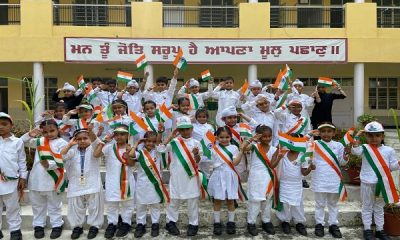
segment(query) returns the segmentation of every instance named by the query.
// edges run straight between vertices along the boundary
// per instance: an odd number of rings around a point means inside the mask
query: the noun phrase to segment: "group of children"
[[[146,232],[147,211],[151,216],[151,237],[159,236],[161,206],[166,205],[166,230],[173,235],[179,235],[180,231],[177,225],[180,205],[186,202],[189,222],[186,236],[196,236],[199,224],[199,201],[209,196],[213,203],[213,235],[222,235],[221,208],[225,201],[228,211],[226,234],[236,234],[235,216],[236,200],[247,201],[247,230],[253,237],[258,234],[256,223],[260,213],[263,231],[269,234],[275,234],[275,229],[271,221],[271,209],[274,209],[285,234],[290,234],[292,220],[298,234],[306,235],[302,179],[312,172],[312,189],[315,194],[315,236],[324,237],[325,207],[329,209],[329,233],[336,238],[341,238],[338,219],[338,201],[345,199],[347,194],[340,168],[346,164],[350,152],[362,156],[361,183],[362,213],[365,239],[390,239],[383,231],[383,203],[398,202],[398,195],[387,187],[393,180],[389,170],[398,170],[400,166],[393,149],[383,145],[384,129],[379,122],[371,122],[355,135],[349,147],[333,140],[336,132],[336,126],[328,121],[312,128],[308,112],[318,97],[317,91],[310,96],[303,94],[303,83],[298,80],[293,81],[291,94],[284,96],[282,91],[269,89],[256,80],[249,83],[250,95],[245,95],[233,90],[234,82],[233,77],[228,77],[214,89],[210,79],[207,92],[199,93],[199,81],[191,78],[178,92],[177,105],[172,104],[177,82],[177,68],[170,82],[164,77],[158,78],[154,86],[144,90],[145,79],[140,85],[133,79],[124,90],[118,93],[115,81],[91,86],[97,97],[90,98],[87,94],[76,107],[74,102],[83,94],[74,92],[73,86],[69,84],[64,85],[66,97],[61,98],[54,110],[43,113],[43,118],[37,121],[38,126],[18,139],[12,134],[13,120],[7,113],[0,113],[0,170],[0,208],[5,203],[8,222],[12,240],[22,239],[20,210],[18,201],[22,196],[27,180],[30,200],[32,206],[34,235],[37,239],[45,237],[46,216],[50,217],[51,230],[50,239],[56,239],[61,235],[64,222],[62,216],[62,194],[67,188],[68,210],[67,218],[72,228],[71,240],[82,236],[85,220],[90,227],[86,238],[94,239],[102,225],[105,205],[108,224],[104,235],[107,239],[126,236],[130,232],[133,214],[136,209],[136,222],[135,237],[142,237]],[[218,99],[217,128],[209,123],[209,115],[203,104],[207,98]],[[28,176],[24,146],[36,149],[33,166]],[[165,168],[169,170],[170,176],[168,187],[163,183],[162,172]],[[105,161],[106,177],[103,185],[99,166]],[[292,142],[306,141],[307,151],[295,147]],[[241,178],[248,173],[247,191],[242,187]],[[287,145],[280,141],[282,132],[289,138]],[[165,106],[174,112],[161,113],[160,106]],[[376,226],[375,236],[371,229],[373,213]],[[359,138],[362,134],[366,136],[366,144],[360,144]],[[385,198],[376,198],[381,191]],[[96,112],[99,106],[104,110]]]

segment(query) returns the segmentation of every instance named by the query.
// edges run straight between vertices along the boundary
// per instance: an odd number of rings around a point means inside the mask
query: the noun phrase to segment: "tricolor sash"
[[[88,127],[86,119],[80,118],[81,119],[77,119],[77,130],[84,129],[88,129]]]
[[[182,165],[187,174],[188,174],[189,178],[196,177],[198,185],[200,190],[201,198],[202,199],[204,200],[208,194],[207,189],[207,185],[204,185],[204,180],[199,178],[202,176],[200,176],[196,161],[195,160],[191,152],[181,137],[179,137],[174,139],[170,142],[173,152],[175,153],[179,161]],[[189,163],[186,161],[189,160]]]
[[[297,121],[296,125],[286,132],[288,134],[296,133],[297,134],[301,134],[304,130],[308,124],[309,120],[310,119],[302,117]]]
[[[316,141],[315,142],[315,150],[328,165],[330,165],[339,177],[340,179],[339,190],[338,188],[339,197],[340,201],[345,201],[347,197],[347,191],[343,182],[343,177],[340,169],[340,165],[338,160],[336,156],[332,151],[323,141],[319,140],[318,140]]]
[[[193,94],[186,94],[186,98],[188,98],[190,103],[190,109],[193,110],[197,110],[199,108],[199,104],[197,99],[195,95]]]
[[[231,130],[232,136],[232,138],[231,143],[239,148],[240,148],[240,144],[242,143],[242,138],[240,136],[239,132],[237,131],[232,127],[226,126]]]
[[[54,190],[58,192],[59,193],[64,192],[65,189],[67,185],[67,181],[65,180],[64,173],[64,165],[62,159],[62,155],[58,153],[53,152],[51,148],[49,143],[49,139],[47,138],[41,137],[43,138],[37,138],[36,143],[38,153],[40,161],[48,161],[50,160],[55,161],[57,168],[54,170],[47,170],[48,174],[51,176],[54,181],[55,185]]]
[[[382,194],[384,200],[386,204],[393,203],[399,203],[399,196],[396,190],[396,187],[393,180],[390,169],[388,165],[382,156],[377,147],[367,144],[362,145],[364,151],[363,152],[368,162],[372,168],[376,175],[378,179],[378,183],[376,184],[375,191],[375,196]]]
[[[120,155],[118,146],[116,145],[118,144],[114,144],[113,147],[113,151],[115,155],[121,164],[120,177],[120,197],[123,201],[124,200],[131,197],[130,185],[129,181],[129,177],[127,172],[128,166],[128,161],[125,157]]]
[[[64,123],[61,121],[58,122],[60,123],[57,123],[59,130],[64,133],[70,130],[72,126],[70,125],[68,125]]]
[[[147,126],[151,129],[151,131],[158,133],[158,130],[157,130],[149,117],[145,117],[145,122]]]
[[[253,145],[253,149],[257,156],[264,165],[268,171],[271,180],[268,185],[266,192],[266,196],[269,198],[273,197],[273,208],[279,211],[283,210],[282,209],[282,203],[280,202],[279,195],[279,181],[278,176],[274,168],[272,168],[270,159],[268,158],[267,154],[262,147],[261,144],[257,143],[259,144]]]
[[[170,201],[170,197],[168,192],[166,188],[163,183],[161,175],[158,169],[154,160],[149,152],[145,149],[139,151],[139,155],[138,160],[141,166],[149,180],[154,186],[155,189],[160,198],[161,202],[162,203],[166,202],[169,203]]]
[[[246,194],[241,184],[240,176],[238,172],[236,170],[233,164],[233,154],[225,147],[221,145],[215,144],[213,147],[214,150],[223,161],[226,165],[227,164],[230,169],[236,174],[238,181],[239,186],[238,188],[238,192],[239,198],[242,202],[243,201],[248,199]]]

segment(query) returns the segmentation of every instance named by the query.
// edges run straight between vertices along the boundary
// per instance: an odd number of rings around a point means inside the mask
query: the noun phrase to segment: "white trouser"
[[[263,223],[266,223],[271,222],[271,213],[272,201],[273,200],[269,199],[268,200],[260,201],[248,201],[247,205],[248,207],[247,223],[252,224],[256,224],[258,213],[259,215],[260,209],[261,211],[261,219]]]
[[[46,213],[49,217],[52,228],[61,226],[65,223],[62,218],[62,203],[61,194],[58,194],[54,191],[38,191],[30,190],[30,200],[32,205],[33,217],[33,227],[39,226],[44,228],[46,225]]]
[[[365,230],[371,229],[372,219],[372,213],[374,216],[374,221],[376,225],[376,230],[379,231],[383,230],[384,220],[384,210],[383,208],[385,204],[383,198],[379,197],[375,197],[375,184],[371,184],[361,183],[361,194],[362,206],[362,210],[361,214],[364,227]]]
[[[20,214],[19,195],[17,189],[13,192],[8,194],[2,195],[0,195],[0,210],[2,214],[3,210],[3,202],[6,207],[6,217],[10,232],[12,231],[19,230],[21,227],[22,220]],[[0,229],[4,229],[2,227],[2,215],[1,213],[0,215]]]
[[[134,203],[134,199],[130,199],[132,200],[122,201],[110,201],[106,203],[107,209],[107,216],[108,224],[112,224],[117,225],[118,221],[118,216],[120,212],[123,223],[128,223],[130,226],[132,222],[132,217],[135,206]]]
[[[70,223],[72,228],[77,227],[82,227],[85,222],[86,214],[86,210],[88,210],[87,223],[88,224],[95,227],[100,228],[104,221],[104,201],[102,192],[90,194],[74,197],[68,198],[68,212],[67,217]]]
[[[152,224],[157,223],[159,223],[160,213],[160,204],[158,203],[154,203],[156,204],[137,204],[136,209],[136,220],[137,224],[141,224],[146,225],[147,207],[148,209],[149,207]]]
[[[181,204],[185,201],[187,202],[188,212],[189,224],[197,226],[199,221],[199,199],[197,196],[196,198],[186,199],[171,199],[171,200],[166,209],[167,221],[168,222],[170,221],[177,222],[179,218],[179,208]]]
[[[328,223],[330,225],[338,225],[339,223],[337,218],[338,214],[338,208],[337,204],[339,199],[339,194],[337,193],[327,193],[315,192],[315,218],[316,224],[320,224],[325,225],[325,208],[327,205],[328,209],[329,216]]]
[[[303,223],[307,221],[306,220],[304,210],[303,201],[302,203],[301,201],[300,206],[294,206],[290,205],[287,203],[282,203],[282,209],[279,213],[277,210],[276,215],[282,222],[290,222],[292,218],[293,219],[295,224],[299,223]]]

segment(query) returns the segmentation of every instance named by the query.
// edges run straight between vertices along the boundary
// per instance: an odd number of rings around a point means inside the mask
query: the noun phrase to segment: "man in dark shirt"
[[[53,101],[58,102],[64,102],[67,106],[67,111],[72,110],[76,108],[81,102],[84,95],[83,94],[81,90],[77,90],[80,92],[75,92],[75,87],[68,83],[65,83],[63,87],[63,88],[57,90],[54,94],[52,98]],[[65,96],[61,97],[58,96],[61,91],[63,91],[64,95]]]
[[[318,125],[324,122],[332,122],[332,111],[333,101],[336,99],[343,99],[347,97],[346,93],[342,90],[342,88],[338,84],[333,86],[333,89],[337,90],[340,93],[327,93],[326,91],[326,87],[322,86],[317,86],[317,88],[313,95],[315,98],[315,105],[313,109],[311,119],[311,123],[313,127],[313,129],[317,129]]]

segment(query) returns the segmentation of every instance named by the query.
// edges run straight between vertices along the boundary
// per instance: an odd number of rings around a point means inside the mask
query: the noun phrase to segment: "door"
[[[8,25],[8,6],[4,5],[6,6],[0,6],[0,25]],[[0,4],[8,4],[8,0],[0,0]]]

